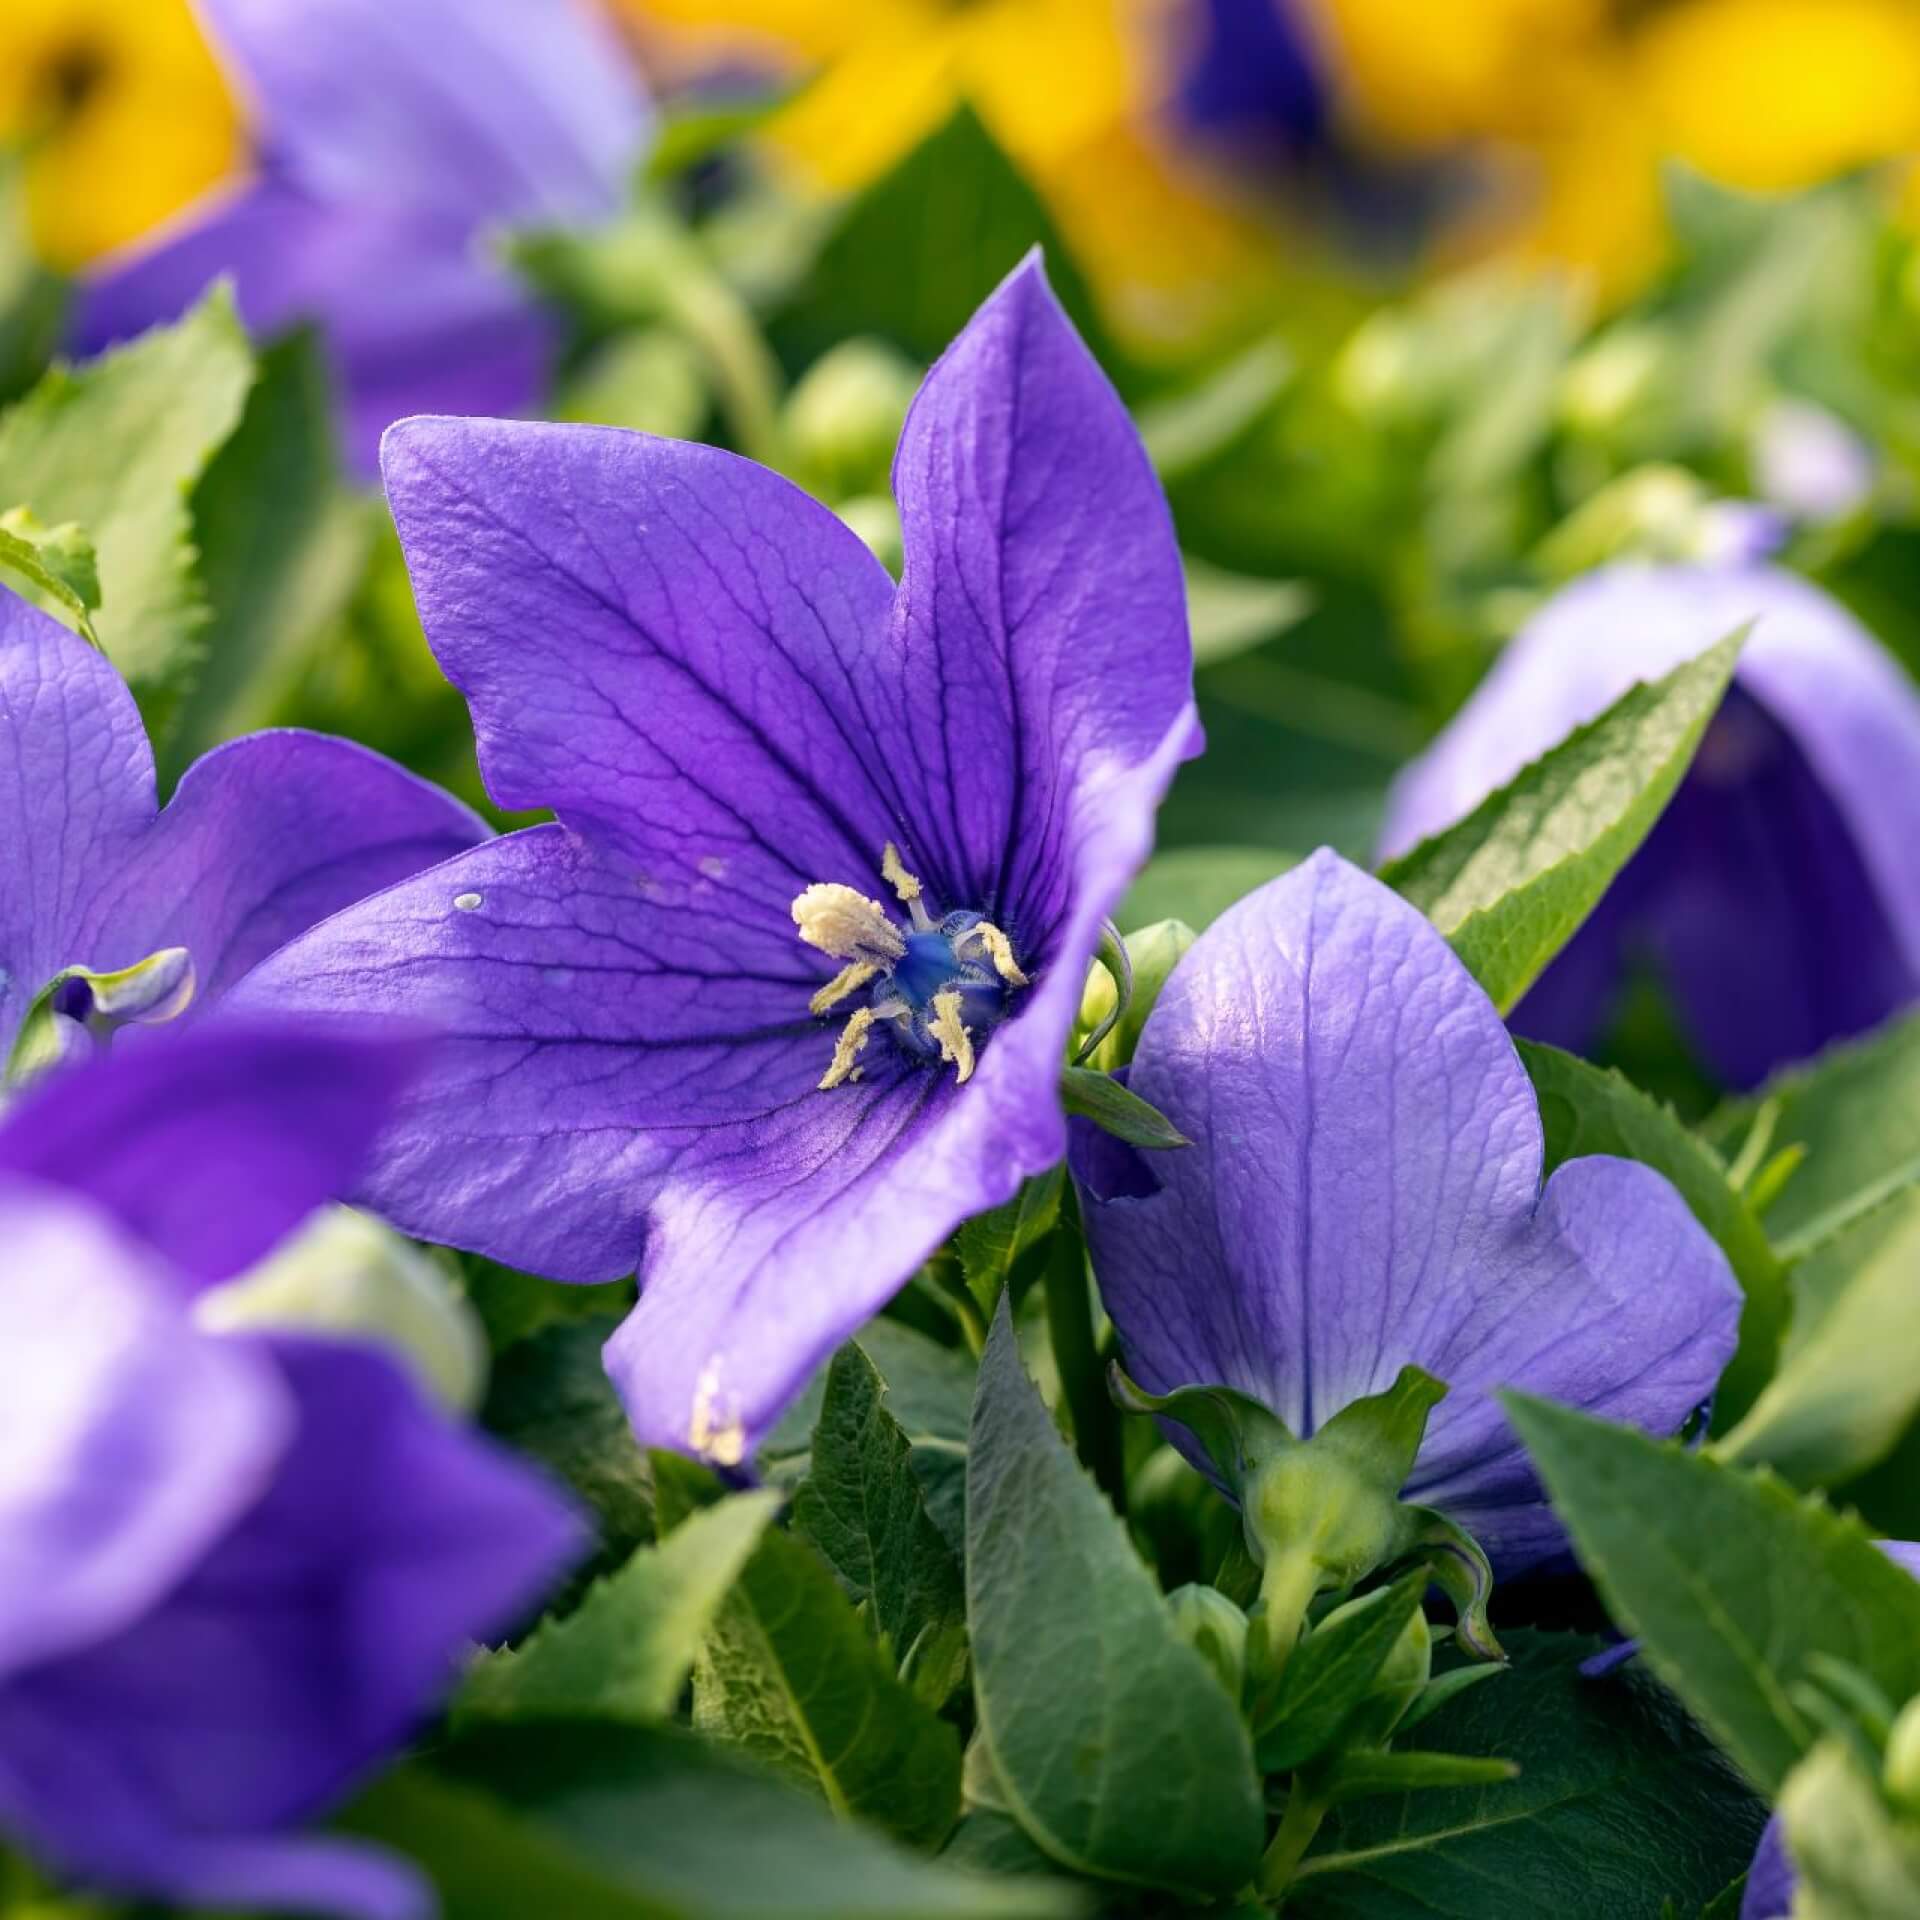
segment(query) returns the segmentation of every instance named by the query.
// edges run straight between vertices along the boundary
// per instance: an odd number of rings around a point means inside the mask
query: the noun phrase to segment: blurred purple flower
[[[426,1914],[432,1902],[408,1868],[360,1846],[288,1833],[344,1795],[444,1695],[468,1640],[510,1626],[580,1550],[579,1523],[531,1471],[441,1417],[397,1364],[371,1349],[319,1339],[211,1337],[194,1326],[191,1295],[272,1245],[347,1179],[422,1053],[418,1042],[324,1028],[219,1021],[67,1072],[8,1111],[0,1136],[0,1829],[57,1872],[114,1892],[215,1905],[388,1916]]]
[[[1750,1868],[1738,1920],[1790,1920],[1798,1880],[1787,1848],[1783,1826],[1777,1814],[1764,1829]],[[1880,1541],[1883,1551],[1906,1571],[1920,1579],[1920,1544],[1896,1541]]]
[[[1920,867],[1912,840],[1920,812],[1920,691],[1847,611],[1800,577],[1757,564],[1723,569],[1612,567],[1559,594],[1510,645],[1476,694],[1430,749],[1402,775],[1390,801],[1382,852],[1394,855],[1457,820],[1575,727],[1593,718],[1637,681],[1652,679],[1754,620],[1729,697],[1673,803],[1590,920],[1515,1011],[1517,1030],[1581,1051],[1602,1037],[1631,962],[1649,959],[1668,982],[1689,1041],[1728,1085],[1750,1088],[1776,1067],[1873,1027],[1920,996]]]
[[[1180,17],[1197,42],[1175,97],[1181,117],[1192,128],[1276,158],[1294,158],[1312,151],[1327,139],[1333,109],[1325,57],[1294,0],[1189,0]]]
[[[507,414],[528,409],[542,393],[555,340],[553,324],[489,248],[508,227],[596,222],[617,210],[647,134],[649,114],[630,61],[582,0],[197,0],[208,31],[254,121],[255,174],[104,265],[81,291],[74,343],[88,353],[180,313],[216,275],[231,274],[246,322],[262,336],[307,320],[319,324],[343,385],[350,456],[371,475],[384,427],[411,412]]]
[[[39,1039],[58,1056],[87,1047],[87,1029],[162,1019],[213,999],[281,942],[352,900],[473,845],[487,830],[465,806],[381,757],[350,742],[296,731],[265,732],[228,742],[189,767],[167,808],[158,810],[153,759],[133,697],[98,650],[10,592],[0,590],[0,841],[9,851],[0,893],[0,1075],[19,1040],[23,1021],[52,982],[72,968],[108,975],[152,961],[132,979],[102,982],[71,976],[41,1008]]]
[[[604,429],[421,420],[388,436],[385,472],[430,641],[472,706],[485,778],[503,806],[552,806],[561,824],[509,835],[337,917],[252,977],[253,1004],[410,1013],[453,1035],[393,1128],[361,1197],[407,1229],[565,1280],[602,1281],[642,1266],[643,1299],[607,1355],[640,1437],[737,1462],[829,1349],[873,1313],[961,1218],[1002,1201],[1065,1151],[1059,1071],[1099,926],[1149,847],[1153,812],[1176,763],[1198,748],[1180,561],[1160,490],[1125,411],[1030,262],[1004,283],[926,380],[905,425],[895,465],[906,553],[900,587],[834,516],[775,475],[720,451]]]
[[[1133,1378],[1152,1392],[1221,1384],[1258,1399],[1302,1439],[1351,1402],[1385,1390],[1410,1363],[1449,1383],[1403,1497],[1443,1512],[1477,1537],[1498,1570],[1511,1573],[1560,1549],[1565,1539],[1492,1391],[1512,1385],[1665,1434],[1709,1396],[1734,1346],[1741,1299],[1723,1256],[1666,1182],[1643,1165],[1600,1156],[1568,1161],[1542,1187],[1543,1141],[1535,1095],[1495,1009],[1432,925],[1381,884],[1325,850],[1234,906],[1190,949],[1147,1020],[1128,1082],[1197,1144],[1183,1152],[1142,1156],[1076,1123],[1072,1160],[1098,1280]]]

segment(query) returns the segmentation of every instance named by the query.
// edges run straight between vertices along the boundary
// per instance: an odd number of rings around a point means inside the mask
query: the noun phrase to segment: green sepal
[[[185,948],[164,948],[125,968],[102,973],[77,964],[60,970],[39,990],[28,1008],[6,1063],[5,1081],[16,1085],[72,1056],[76,1049],[76,1028],[100,1041],[125,1024],[160,1025],[180,1015],[193,1000],[197,984],[192,958]],[[77,981],[87,986],[92,1006],[79,1022],[57,1011],[54,1003],[61,989]]]
[[[1420,1521],[1413,1547],[1455,1607],[1457,1616],[1456,1636],[1461,1646],[1481,1660],[1504,1663],[1506,1656],[1492,1630],[1486,1612],[1494,1584],[1491,1566],[1483,1549],[1466,1530],[1434,1508],[1408,1508]]]
[[[1192,1142],[1161,1112],[1110,1075],[1073,1064],[1063,1070],[1060,1092],[1064,1111],[1089,1120],[1106,1132],[1136,1148],[1158,1151],[1190,1146]]]
[[[1371,1476],[1397,1491],[1411,1476],[1431,1413],[1449,1391],[1447,1384],[1417,1366],[1406,1365],[1386,1391],[1359,1399],[1338,1410],[1313,1436],[1313,1444],[1347,1457]]]
[[[1192,1433],[1235,1498],[1239,1498],[1252,1477],[1269,1461],[1300,1444],[1275,1414],[1254,1398],[1224,1386],[1186,1385],[1165,1394],[1153,1394],[1138,1386],[1115,1361],[1109,1368],[1110,1389],[1115,1403],[1125,1411],[1172,1419]]]

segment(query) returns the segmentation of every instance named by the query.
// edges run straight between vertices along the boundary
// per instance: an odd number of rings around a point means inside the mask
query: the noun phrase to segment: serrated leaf
[[[1259,1856],[1265,1822],[1246,1729],[1202,1657],[1178,1637],[1158,1591],[1117,1518],[1072,1457],[1022,1365],[1003,1298],[982,1365],[969,1439],[967,1588],[979,1724],[1009,1810],[1041,1851],[1074,1872],[1177,1891],[1226,1894],[1247,1883]]]
[[[552,1720],[481,1729],[384,1778],[349,1807],[341,1824],[417,1860],[436,1886],[445,1920],[525,1920],[540,1914],[575,1920],[1048,1920],[1085,1911],[1074,1890],[1057,1884],[987,1879],[915,1857],[677,1730]]]
[[[1598,1068],[1557,1049],[1522,1040],[1517,1045],[1540,1102],[1548,1173],[1569,1159],[1597,1154],[1637,1159],[1664,1175],[1725,1253],[1745,1296],[1738,1347],[1721,1381],[1715,1404],[1715,1425],[1725,1429],[1751,1406],[1775,1368],[1791,1310],[1786,1271],[1744,1197],[1733,1187],[1721,1162],[1668,1108],[1640,1091],[1616,1072]]]
[[[102,645],[133,687],[152,732],[160,733],[202,655],[207,606],[195,563],[188,495],[239,421],[255,366],[229,292],[218,287],[176,324],[155,329],[129,344],[80,367],[57,365],[0,419],[0,500],[25,506],[47,526],[73,521],[89,530],[99,559],[101,605],[96,624]]]
[[[488,1655],[468,1675],[453,1706],[455,1721],[572,1716],[650,1723],[668,1718],[678,1702],[712,1619],[782,1503],[777,1492],[740,1494],[690,1516],[656,1545],[639,1548],[622,1568],[595,1584],[569,1615],[544,1621],[518,1646]]]
[[[694,1669],[694,1724],[818,1795],[838,1813],[863,1818],[916,1845],[934,1847],[950,1830],[959,1812],[961,1756],[958,1734],[902,1682],[854,1612],[822,1560],[803,1542],[776,1530],[765,1536],[714,1620]]]
[[[954,1238],[968,1289],[985,1318],[990,1318],[1020,1259],[1050,1233],[1059,1220],[1066,1173],[1063,1163],[1025,1181],[1012,1200],[964,1222]]]
[[[1740,1472],[1709,1456],[1516,1393],[1502,1398],[1572,1536],[1575,1547],[1621,1628],[1643,1641],[1645,1656],[1756,1783],[1775,1792],[1819,1731],[1790,1695],[1815,1654],[1845,1662],[1898,1702],[1920,1691],[1920,1585],[1878,1550],[1858,1522],[1795,1493],[1769,1474]]]
[[[1069,1066],[1062,1071],[1061,1096],[1066,1113],[1087,1119],[1127,1144],[1147,1150],[1174,1150],[1192,1145],[1163,1114],[1112,1076],[1089,1068]]]
[[[101,603],[97,559],[91,539],[77,523],[69,522],[48,529],[27,508],[15,508],[0,514],[0,578],[91,642],[99,644],[92,616]]]
[[[1613,1920],[1657,1920],[1670,1896],[1683,1913],[1693,1913],[1747,1865],[1767,1811],[1653,1676],[1630,1668],[1602,1682],[1584,1679],[1579,1664],[1600,1647],[1596,1640],[1521,1629],[1502,1632],[1513,1665],[1493,1684],[1475,1687],[1434,1714],[1421,1733],[1423,1748],[1514,1762],[1520,1774],[1505,1783],[1360,1800],[1334,1810],[1288,1893],[1286,1920],[1484,1920],[1585,1913]]]
[[[318,340],[303,330],[266,349],[237,427],[214,458],[192,494],[193,530],[210,617],[201,637],[203,658],[191,689],[180,705],[163,763],[163,786],[204,750],[262,720],[320,629],[343,612],[364,569],[374,530],[373,504],[344,490],[336,455],[330,382]]]
[[[1503,1013],[1510,1010],[1585,919],[1670,801],[1729,685],[1743,635],[1735,635],[1653,683],[1634,686],[1607,711],[1534,762],[1461,821],[1388,864],[1381,876],[1430,917]]]
[[[1288,1658],[1272,1703],[1273,1726],[1259,1736],[1258,1759],[1263,1773],[1284,1772],[1303,1765],[1329,1746],[1365,1695],[1419,1607],[1430,1577],[1423,1568],[1369,1595],[1342,1616],[1308,1634]]]
[[[929,1515],[910,1467],[911,1444],[885,1404],[885,1384],[867,1354],[850,1342],[835,1354],[812,1446],[810,1471],[794,1498],[793,1528],[813,1543],[880,1636],[882,1645],[916,1694],[936,1709],[944,1704],[965,1677],[965,1594],[955,1558]]]

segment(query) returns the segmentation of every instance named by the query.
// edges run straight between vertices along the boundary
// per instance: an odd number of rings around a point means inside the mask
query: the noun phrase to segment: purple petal
[[[511,414],[528,410],[544,390],[557,330],[517,282],[459,222],[384,205],[325,204],[286,182],[269,179],[215,195],[186,219],[109,261],[81,287],[71,333],[78,352],[97,352],[185,309],[220,275],[231,276],[241,317],[256,336],[267,337],[303,322],[317,324],[341,389],[350,456],[359,472],[375,473],[381,432],[411,412]]]
[[[1783,1823],[1777,1815],[1769,1820],[1756,1849],[1743,1895],[1739,1920],[1789,1920],[1798,1880],[1786,1847]]]
[[[1191,949],[1147,1022],[1129,1083],[1198,1144],[1151,1160],[1158,1190],[1103,1199],[1081,1182],[1097,1275],[1135,1376],[1151,1390],[1216,1381],[1255,1395],[1302,1435],[1413,1362],[1450,1381],[1408,1493],[1462,1517],[1509,1569],[1558,1544],[1543,1498],[1490,1395],[1499,1386],[1522,1386],[1661,1431],[1675,1430],[1710,1389],[1734,1346],[1740,1299],[1723,1257],[1662,1179],[1637,1166],[1601,1158],[1570,1163],[1541,1192],[1542,1136],[1534,1095],[1495,1010],[1429,922],[1380,884],[1325,851],[1234,907]]]
[[[355,1030],[339,1024],[218,1018],[181,1032],[163,1030],[51,1077],[0,1119],[0,1172],[80,1192],[197,1286],[229,1278],[262,1257],[317,1205],[344,1195],[402,1087],[419,1072],[427,1048],[418,1037]]]
[[[209,1341],[180,1313],[174,1281],[90,1210],[60,1195],[10,1180],[0,1181],[0,1242],[6,1249],[5,1285],[0,1287],[0,1688],[8,1674],[124,1628],[171,1587],[263,1490],[287,1437],[292,1413],[273,1369],[239,1344]]]
[[[1650,949],[1669,971],[1694,1041],[1728,1080],[1748,1085],[1771,1066],[1873,1025],[1920,994],[1920,864],[1910,856],[1911,821],[1920,817],[1920,695],[1874,639],[1838,605],[1799,577],[1764,565],[1720,569],[1619,567],[1591,576],[1558,596],[1510,646],[1466,708],[1394,789],[1383,846],[1394,853],[1453,822],[1577,725],[1593,718],[1637,680],[1654,679],[1748,621],[1758,619],[1737,671],[1736,688],[1673,805],[1618,884],[1636,889],[1634,913],[1579,936],[1557,966],[1580,978],[1543,981],[1548,1024],[1558,1037],[1588,1040],[1599,1030],[1629,947]],[[1534,1009],[1524,1002],[1516,1024],[1539,1031]]]
[[[201,1000],[217,997],[274,948],[347,904],[438,863],[488,837],[486,824],[443,790],[353,742],[289,729],[248,735],[214,749],[186,771],[173,798],[115,888],[102,893],[86,949],[107,964],[124,964],[166,946],[185,946],[193,956]]]
[[[323,201],[453,217],[470,228],[485,223],[572,223],[614,211],[647,129],[648,110],[631,62],[602,18],[579,0],[340,0],[315,8],[308,0],[198,0],[211,33],[251,94],[258,132],[270,169]]]
[[[0,1802],[29,1840],[66,1871],[109,1887],[315,1906],[364,1889],[370,1913],[410,1913],[397,1882],[334,1849],[288,1851],[270,1840],[276,1829],[319,1813],[399,1743],[452,1684],[465,1643],[511,1627],[582,1548],[583,1529],[553,1491],[510,1456],[442,1419],[396,1365],[371,1350],[314,1340],[264,1342],[299,1405],[299,1424],[270,1490],[166,1600],[119,1635],[19,1676],[0,1689]]]
[[[89,915],[98,888],[129,859],[152,821],[156,802],[153,760],[137,710],[123,681],[99,651],[8,590],[0,589],[0,841],[6,846],[6,884],[0,888],[0,1061],[4,1058],[29,1004],[55,972],[88,957],[76,950],[76,936]]]

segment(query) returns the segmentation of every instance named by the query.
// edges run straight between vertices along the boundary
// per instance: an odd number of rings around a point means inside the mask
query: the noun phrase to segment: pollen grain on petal
[[[687,1437],[689,1445],[701,1459],[722,1467],[738,1466],[746,1452],[745,1431],[736,1413],[723,1415],[721,1397],[721,1356],[715,1355],[702,1370],[696,1383]]]
[[[856,1063],[869,1038],[876,1016],[872,1008],[859,1008],[850,1016],[836,1043],[834,1055],[827,1071],[818,1084],[818,1090],[830,1090],[852,1078],[856,1071]]]
[[[879,966],[899,959],[906,951],[904,940],[879,903],[840,883],[814,883],[805,888],[792,902],[791,913],[802,941],[839,960],[867,960]]]
[[[962,998],[958,991],[947,988],[934,996],[928,1030],[939,1045],[942,1061],[955,1065],[958,1082],[964,1084],[972,1075],[975,1063],[974,1044],[961,1018]]]
[[[825,1014],[878,975],[880,968],[872,962],[857,960],[848,963],[813,995],[809,1003],[809,1011],[816,1016]]]

